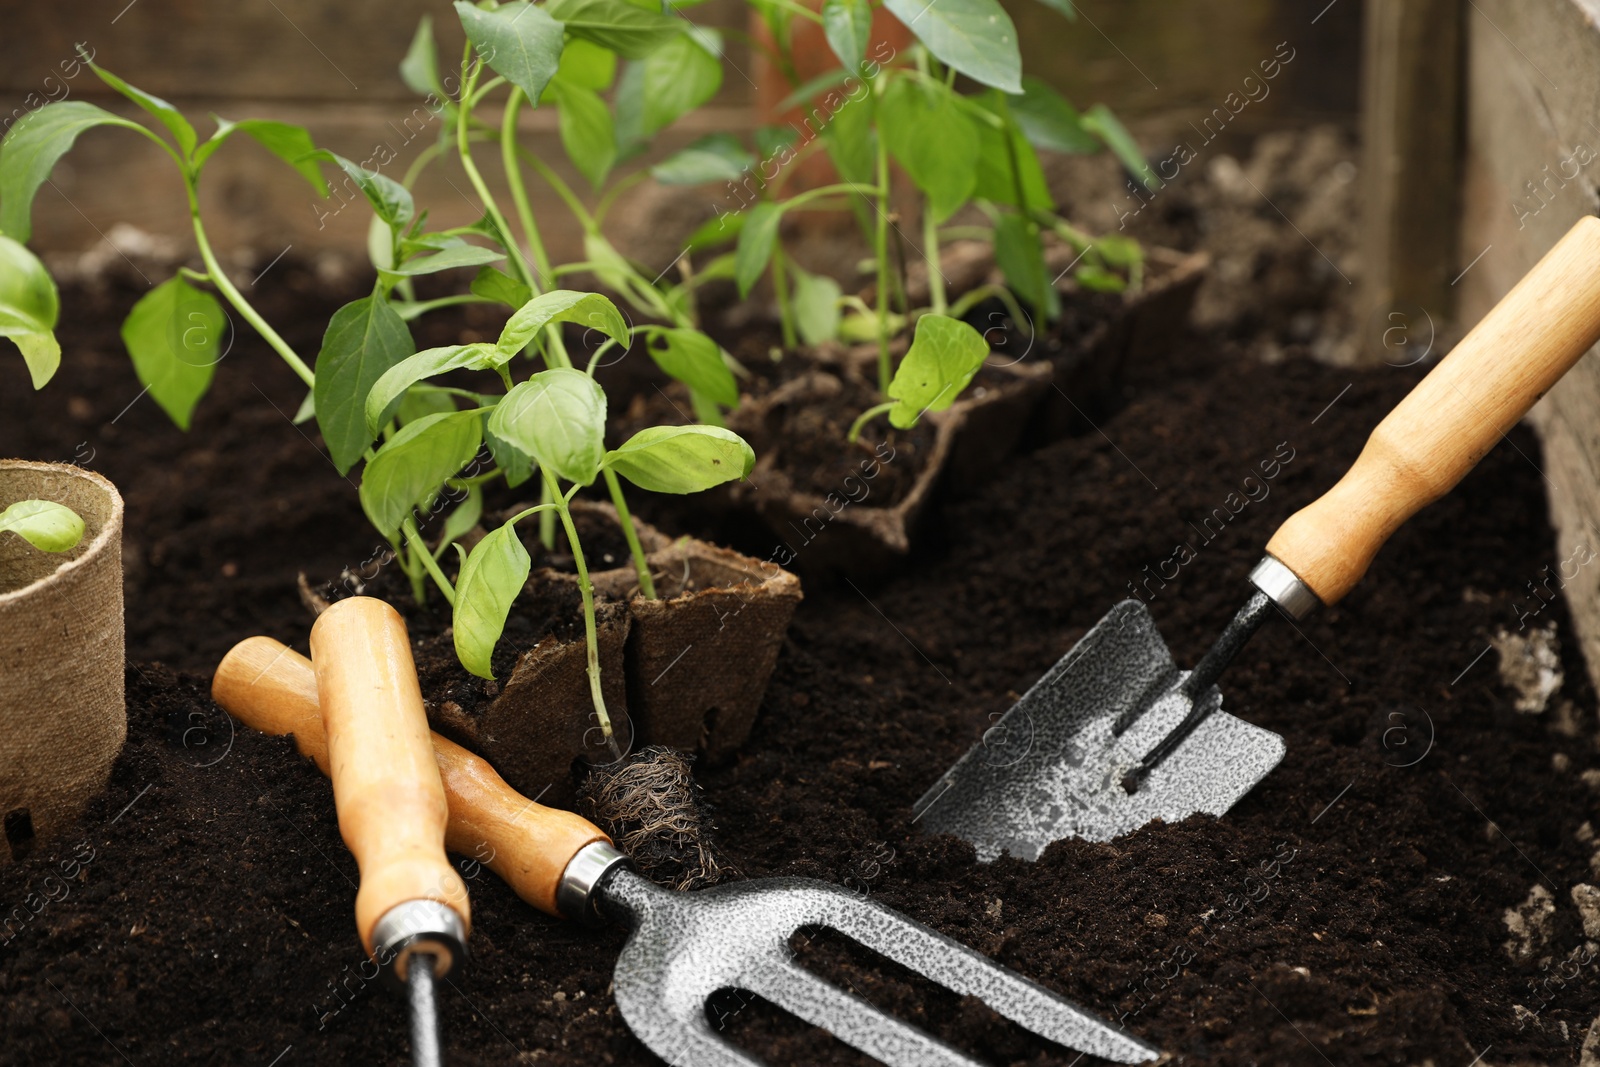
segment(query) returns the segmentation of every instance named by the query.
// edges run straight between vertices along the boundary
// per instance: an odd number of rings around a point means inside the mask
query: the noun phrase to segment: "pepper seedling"
[[[892,399],[872,413],[893,408],[891,340],[927,314],[961,319],[986,299],[1000,299],[1015,322],[1026,322],[1019,300],[1048,322],[1060,316],[1060,300],[1045,260],[1043,234],[1052,234],[1074,250],[1073,275],[1084,288],[1113,291],[1141,284],[1143,259],[1137,243],[1117,234],[1092,238],[1061,217],[1050,195],[1037,150],[1082,153],[1108,148],[1147,186],[1157,180],[1125,129],[1103,104],[1081,114],[1055,89],[1023,73],[1014,24],[996,0],[943,0],[933,9],[918,0],[885,0],[884,6],[914,33],[918,43],[903,53],[871,39],[871,0],[825,0],[820,9],[750,0],[767,28],[777,64],[796,89],[778,108],[802,107],[806,113],[800,147],[782,142],[766,156],[758,173],[727,179],[730,191],[754,201],[738,213],[722,215],[703,235],[737,236],[734,277],[746,297],[764,274],[770,274],[785,344],[828,340],[877,341],[879,390]],[[785,251],[779,234],[784,219],[800,211],[835,210],[853,206],[873,248],[876,306],[843,294],[833,279],[807,274]],[[928,305],[908,306],[901,243],[919,244],[900,231],[891,198],[891,162],[907,175],[921,198],[920,253],[927,267]],[[977,237],[990,241],[1006,286],[979,286],[952,299],[941,275],[940,242],[956,237]],[[798,86],[789,49],[795,17],[817,22],[842,66]],[[794,161],[825,147],[843,182],[786,197],[780,192]],[[987,225],[951,225],[952,216],[971,204]],[[955,92],[957,74],[984,87],[975,95]],[[1076,12],[1066,0],[1046,0],[1070,19]],[[684,157],[703,160],[706,150],[691,145]],[[957,380],[940,377],[937,392]]]
[[[183,180],[194,236],[206,270],[184,269],[140,298],[124,321],[122,336],[139,380],[176,425],[187,430],[196,405],[208,389],[218,363],[226,354],[227,318],[216,295],[191,283],[210,285],[249,323],[308,386],[315,380],[311,369],[249,303],[218,263],[201,216],[199,186],[207,161],[236,134],[244,134],[295,168],[323,196],[328,190],[315,164],[306,158],[314,146],[304,127],[264,120],[229,121],[215,116],[217,130],[202,142],[191,123],[170,103],[131,85],[92,62],[92,56],[80,45],[81,60],[108,86],[157,120],[166,136],[85,101],[57,101],[42,106],[16,122],[0,144],[0,232],[10,243],[0,246],[0,333],[16,341],[27,359],[36,389],[45,383],[59,363],[59,349],[50,333],[57,311],[53,285],[46,299],[30,264],[21,261],[14,246],[30,239],[32,202],[56,164],[84,131],[104,125],[132,130],[159,146],[175,163]],[[13,303],[20,283],[32,286],[31,315]]]
[[[35,548],[48,553],[68,552],[80,543],[85,529],[84,521],[75,511],[59,503],[37,499],[27,499],[12,504],[0,512],[0,535],[13,532]]]
[[[360,498],[373,524],[392,539],[417,537],[415,511],[428,508],[485,444],[504,470],[537,471],[545,491],[544,502],[521,511],[489,533],[468,552],[456,545],[461,564],[455,584],[447,579],[431,554],[423,553],[424,565],[452,605],[454,644],[460,661],[472,673],[492,679],[492,657],[513,603],[531,572],[531,559],[516,531],[517,524],[541,512],[558,516],[573,555],[583,607],[591,700],[604,736],[615,749],[611,720],[602,695],[593,588],[570,504],[576,492],[602,478],[616,491],[619,477],[655,492],[691,493],[746,476],[755,462],[751,448],[733,432],[709,425],[652,427],[640,431],[615,450],[605,449],[606,396],[589,374],[564,365],[537,371],[520,383],[511,384],[510,365],[534,336],[556,322],[596,318],[611,341],[624,343],[630,334],[616,306],[602,295],[559,290],[533,298],[508,321],[498,341],[426,350],[394,367],[375,384],[364,405],[369,432],[382,425],[407,393],[428,378],[457,370],[495,370],[510,387],[502,397],[479,395],[480,407],[428,414],[406,424],[380,447],[363,472]]]

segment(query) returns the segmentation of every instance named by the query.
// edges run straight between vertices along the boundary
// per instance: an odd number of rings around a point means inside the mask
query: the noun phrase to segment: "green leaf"
[[[737,383],[722,356],[718,343],[697,329],[653,327],[646,331],[646,349],[656,364],[671,377],[720,405],[731,408],[738,404],[739,395]]]
[[[816,345],[834,339],[838,333],[841,315],[840,302],[842,290],[838,282],[826,275],[814,275],[792,266],[795,277],[794,308],[796,324],[802,340],[809,345]]]
[[[364,395],[363,406],[366,441],[374,440],[394,416],[402,399],[414,384],[456,369],[485,369],[494,365],[495,347],[485,343],[465,345],[430,348],[408,356],[381,373]]]
[[[411,259],[394,268],[380,270],[379,273],[385,284],[391,286],[402,278],[420,276],[446,270],[477,266],[505,259],[504,254],[481,246],[460,244],[429,255]]]
[[[1094,243],[1095,252],[1109,265],[1126,269],[1134,267],[1143,261],[1143,251],[1137,240],[1123,235],[1111,234],[1098,238]]]
[[[994,94],[993,98],[977,102],[1002,120],[1004,128],[996,128],[984,122],[973,122],[980,136],[974,197],[1033,211],[1053,211],[1054,202],[1036,152],[1009,113],[1007,98]]]
[[[364,403],[377,381],[389,370],[416,351],[409,329],[391,304],[375,294],[342,306],[330,319],[315,366],[314,402],[318,424],[337,470],[343,476],[361,457],[377,434],[368,432]]]
[[[210,385],[218,361],[222,358],[221,341],[228,322],[220,303],[210,293],[198,290],[178,275],[152,290],[138,301],[122,325],[121,335],[140,381],[177,426],[185,431],[189,428],[193,410]]]
[[[974,80],[1009,93],[1021,93],[1021,61],[1015,26],[997,0],[885,0],[885,6],[910,29],[937,59]]]
[[[331,161],[341,168],[365,195],[378,217],[395,230],[403,231],[415,217],[414,202],[410,192],[401,184],[377,172],[367,170],[359,164],[326,150],[317,150],[310,158]]]
[[[448,480],[474,459],[482,440],[483,417],[476,411],[460,411],[427,416],[405,426],[383,444],[364,469],[359,494],[363,509],[376,529],[389,539],[398,539],[401,525],[413,510],[431,499]]]
[[[132,86],[120,78],[90,62],[90,66],[103,82],[161,122],[172,134],[184,159],[192,158],[197,142],[197,136],[191,124],[173,105],[162,99]]]
[[[926,86],[906,78],[892,79],[881,99],[878,125],[890,152],[925,195],[936,222],[943,222],[966,202],[976,186],[979,134],[973,122],[957,104],[953,93],[942,85]]]
[[[874,184],[877,135],[874,119],[876,109],[875,96],[867,94],[857,101],[848,99],[832,115],[824,129],[824,135],[827,151],[843,181],[866,185]]]
[[[81,132],[96,126],[112,125],[149,133],[142,126],[89,103],[78,101],[65,101],[45,105],[17,120],[0,144],[0,232],[24,243],[31,237],[31,206],[37,190],[48,178],[57,160],[69,150]]]
[[[244,133],[291,166],[308,181],[320,196],[328,196],[328,185],[314,157],[316,149],[309,132],[302,126],[268,120],[251,119],[234,123],[213,114],[218,130],[196,150],[194,161],[196,170],[202,167],[214,152],[236,132]]]
[[[581,86],[562,83],[558,80],[552,84],[558,108],[560,138],[570,160],[597,191],[602,186],[616,158],[617,148],[610,110],[596,92]]]
[[[1046,266],[1036,226],[1020,215],[1008,213],[999,218],[995,227],[994,249],[997,263],[1011,289],[1026,302],[1052,320],[1059,316],[1060,300],[1053,284],[1053,277]]]
[[[486,10],[464,0],[456,0],[454,5],[468,39],[480,58],[499,74],[521,89],[531,103],[536,104],[559,66],[564,39],[563,28],[546,9],[520,0],[502,4],[494,10]]]
[[[619,448],[605,454],[605,466],[646,491],[680,494],[693,493],[746,477],[754,465],[755,457],[752,448],[735,433],[719,427],[693,425],[651,427],[637,433]]]
[[[619,0],[549,0],[545,7],[551,17],[561,22],[572,35],[599,45],[629,59],[642,59],[682,31],[682,23],[674,18]]]
[[[713,133],[695,141],[651,168],[650,173],[658,182],[668,185],[688,185],[712,182],[726,182],[739,180],[757,161],[732,134],[725,133]]]
[[[910,429],[926,411],[942,411],[950,407],[987,358],[990,349],[981,334],[967,323],[943,315],[927,314],[918,320],[913,341],[890,384],[888,396],[897,402],[889,415],[891,424],[900,429]]]
[[[568,40],[562,54],[556,77],[565,84],[574,85],[599,93],[609,88],[615,79],[617,62],[616,53],[586,40],[574,38]]]
[[[531,568],[531,560],[512,524],[507,523],[486,535],[462,561],[457,581],[452,621],[454,647],[461,663],[470,673],[483,678],[493,679],[491,661],[494,650],[502,634],[511,605],[522,590]]]
[[[1070,21],[1076,21],[1077,13],[1072,0],[1038,0],[1045,5],[1057,11]]]
[[[773,255],[783,211],[780,205],[767,201],[762,201],[752,206],[745,214],[746,218],[738,240],[735,265],[735,277],[741,297],[746,297],[764,272]]]
[[[1080,114],[1059,92],[1038,78],[1027,76],[1023,78],[1023,94],[1009,101],[1010,110],[1018,126],[1031,144],[1038,148],[1065,153],[1083,154],[1098,151],[1101,143],[1084,126]]]
[[[710,31],[691,27],[689,31],[677,35],[668,40],[643,60],[642,111],[638,136],[649,138],[712,98],[721,86],[723,74],[720,59],[721,43]]]
[[[85,527],[84,521],[75,511],[61,504],[45,500],[29,499],[15,502],[0,513],[0,533],[16,533],[38,550],[53,553],[65,552],[73,548],[81,541]]]
[[[504,304],[514,309],[519,308],[531,298],[531,291],[526,284],[491,266],[486,266],[478,272],[470,286],[470,292],[485,299]]]
[[[606,397],[599,385],[583,373],[568,367],[541,371],[508,392],[489,417],[490,432],[524,452],[551,473],[572,482],[587,486],[597,477],[605,452],[603,441],[606,413]]]
[[[448,514],[440,534],[439,543],[441,550],[469,532],[479,523],[483,510],[483,496],[481,487],[473,485],[467,488],[465,498]]]
[[[394,417],[402,426],[419,420],[430,415],[453,412],[458,409],[454,396],[444,389],[419,383],[407,391],[398,403]]]
[[[433,32],[431,15],[423,14],[399,69],[400,75],[406,86],[418,94],[432,94],[441,100],[446,99],[447,94],[443,88],[438,69],[437,48]]]
[[[60,365],[60,347],[53,332],[59,316],[59,298],[55,284],[42,263],[24,245],[0,235],[0,337],[9,337],[22,352],[34,389],[41,389],[53,376]]]
[[[1101,266],[1094,264],[1083,264],[1074,271],[1074,279],[1086,289],[1099,292],[1120,292],[1128,286],[1125,279]]]
[[[723,244],[740,236],[747,220],[746,212],[741,211],[720,213],[699,226],[686,241],[688,251],[697,251]]]
[[[869,0],[825,0],[821,12],[822,24],[827,41],[845,69],[852,72],[857,71],[862,65],[871,32],[872,10]]]
[[[1105,104],[1096,104],[1082,116],[1081,123],[1084,128],[1102,140],[1124,166],[1149,189],[1159,189],[1163,184],[1149,164],[1134,138]]]
[[[550,323],[570,322],[597,330],[624,346],[628,344],[628,327],[620,312],[611,300],[602,295],[571,290],[552,290],[528,301],[508,320],[497,342],[498,362],[502,365],[524,349],[531,340]]]
[[[514,488],[526,482],[532,475],[534,465],[532,457],[517,447],[495,435],[491,426],[485,428],[485,441],[496,464],[505,476],[508,487]]]

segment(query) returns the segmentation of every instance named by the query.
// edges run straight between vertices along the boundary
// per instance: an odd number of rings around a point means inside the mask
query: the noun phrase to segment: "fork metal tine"
[[[892,1067],[984,1067],[979,1062],[917,1028],[815,975],[791,959],[753,969],[743,978],[742,985],[799,1018],[831,1033],[838,1039]]]
[[[827,892],[833,900],[828,925],[884,956],[957,993],[977,997],[1001,1015],[1049,1040],[1114,1062],[1139,1063],[1158,1058],[1160,1053],[1046,988],[998,964],[978,952],[887,907],[825,883],[816,883],[817,890]]]

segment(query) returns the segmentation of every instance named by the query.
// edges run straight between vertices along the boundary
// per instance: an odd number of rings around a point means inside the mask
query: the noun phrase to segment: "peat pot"
[[[0,863],[21,858],[74,823],[89,800],[103,789],[127,734],[124,699],[124,631],[121,544],[124,504],[114,485],[100,475],[69,465],[0,459],[0,510],[22,499],[44,499],[71,507],[86,523],[81,543],[67,553],[42,553],[14,534],[0,534],[0,812],[5,840]]]

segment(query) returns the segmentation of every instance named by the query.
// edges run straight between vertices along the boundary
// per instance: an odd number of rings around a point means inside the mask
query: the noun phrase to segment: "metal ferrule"
[[[605,920],[597,905],[598,890],[607,877],[616,869],[630,864],[628,857],[607,841],[597,841],[585,846],[570,860],[559,881],[556,892],[557,907],[564,918],[592,927],[604,925]]]
[[[1303,619],[1322,605],[1316,593],[1287,566],[1271,555],[1267,553],[1249,574],[1249,579],[1255,587],[1272,599],[1283,611],[1296,621]]]
[[[426,899],[402,902],[385,912],[374,926],[372,938],[375,958],[386,974],[401,983],[406,982],[410,957],[417,953],[427,953],[434,958],[433,975],[438,978],[446,975],[457,958],[466,956],[466,931],[464,922],[457,912],[442,902]]]

